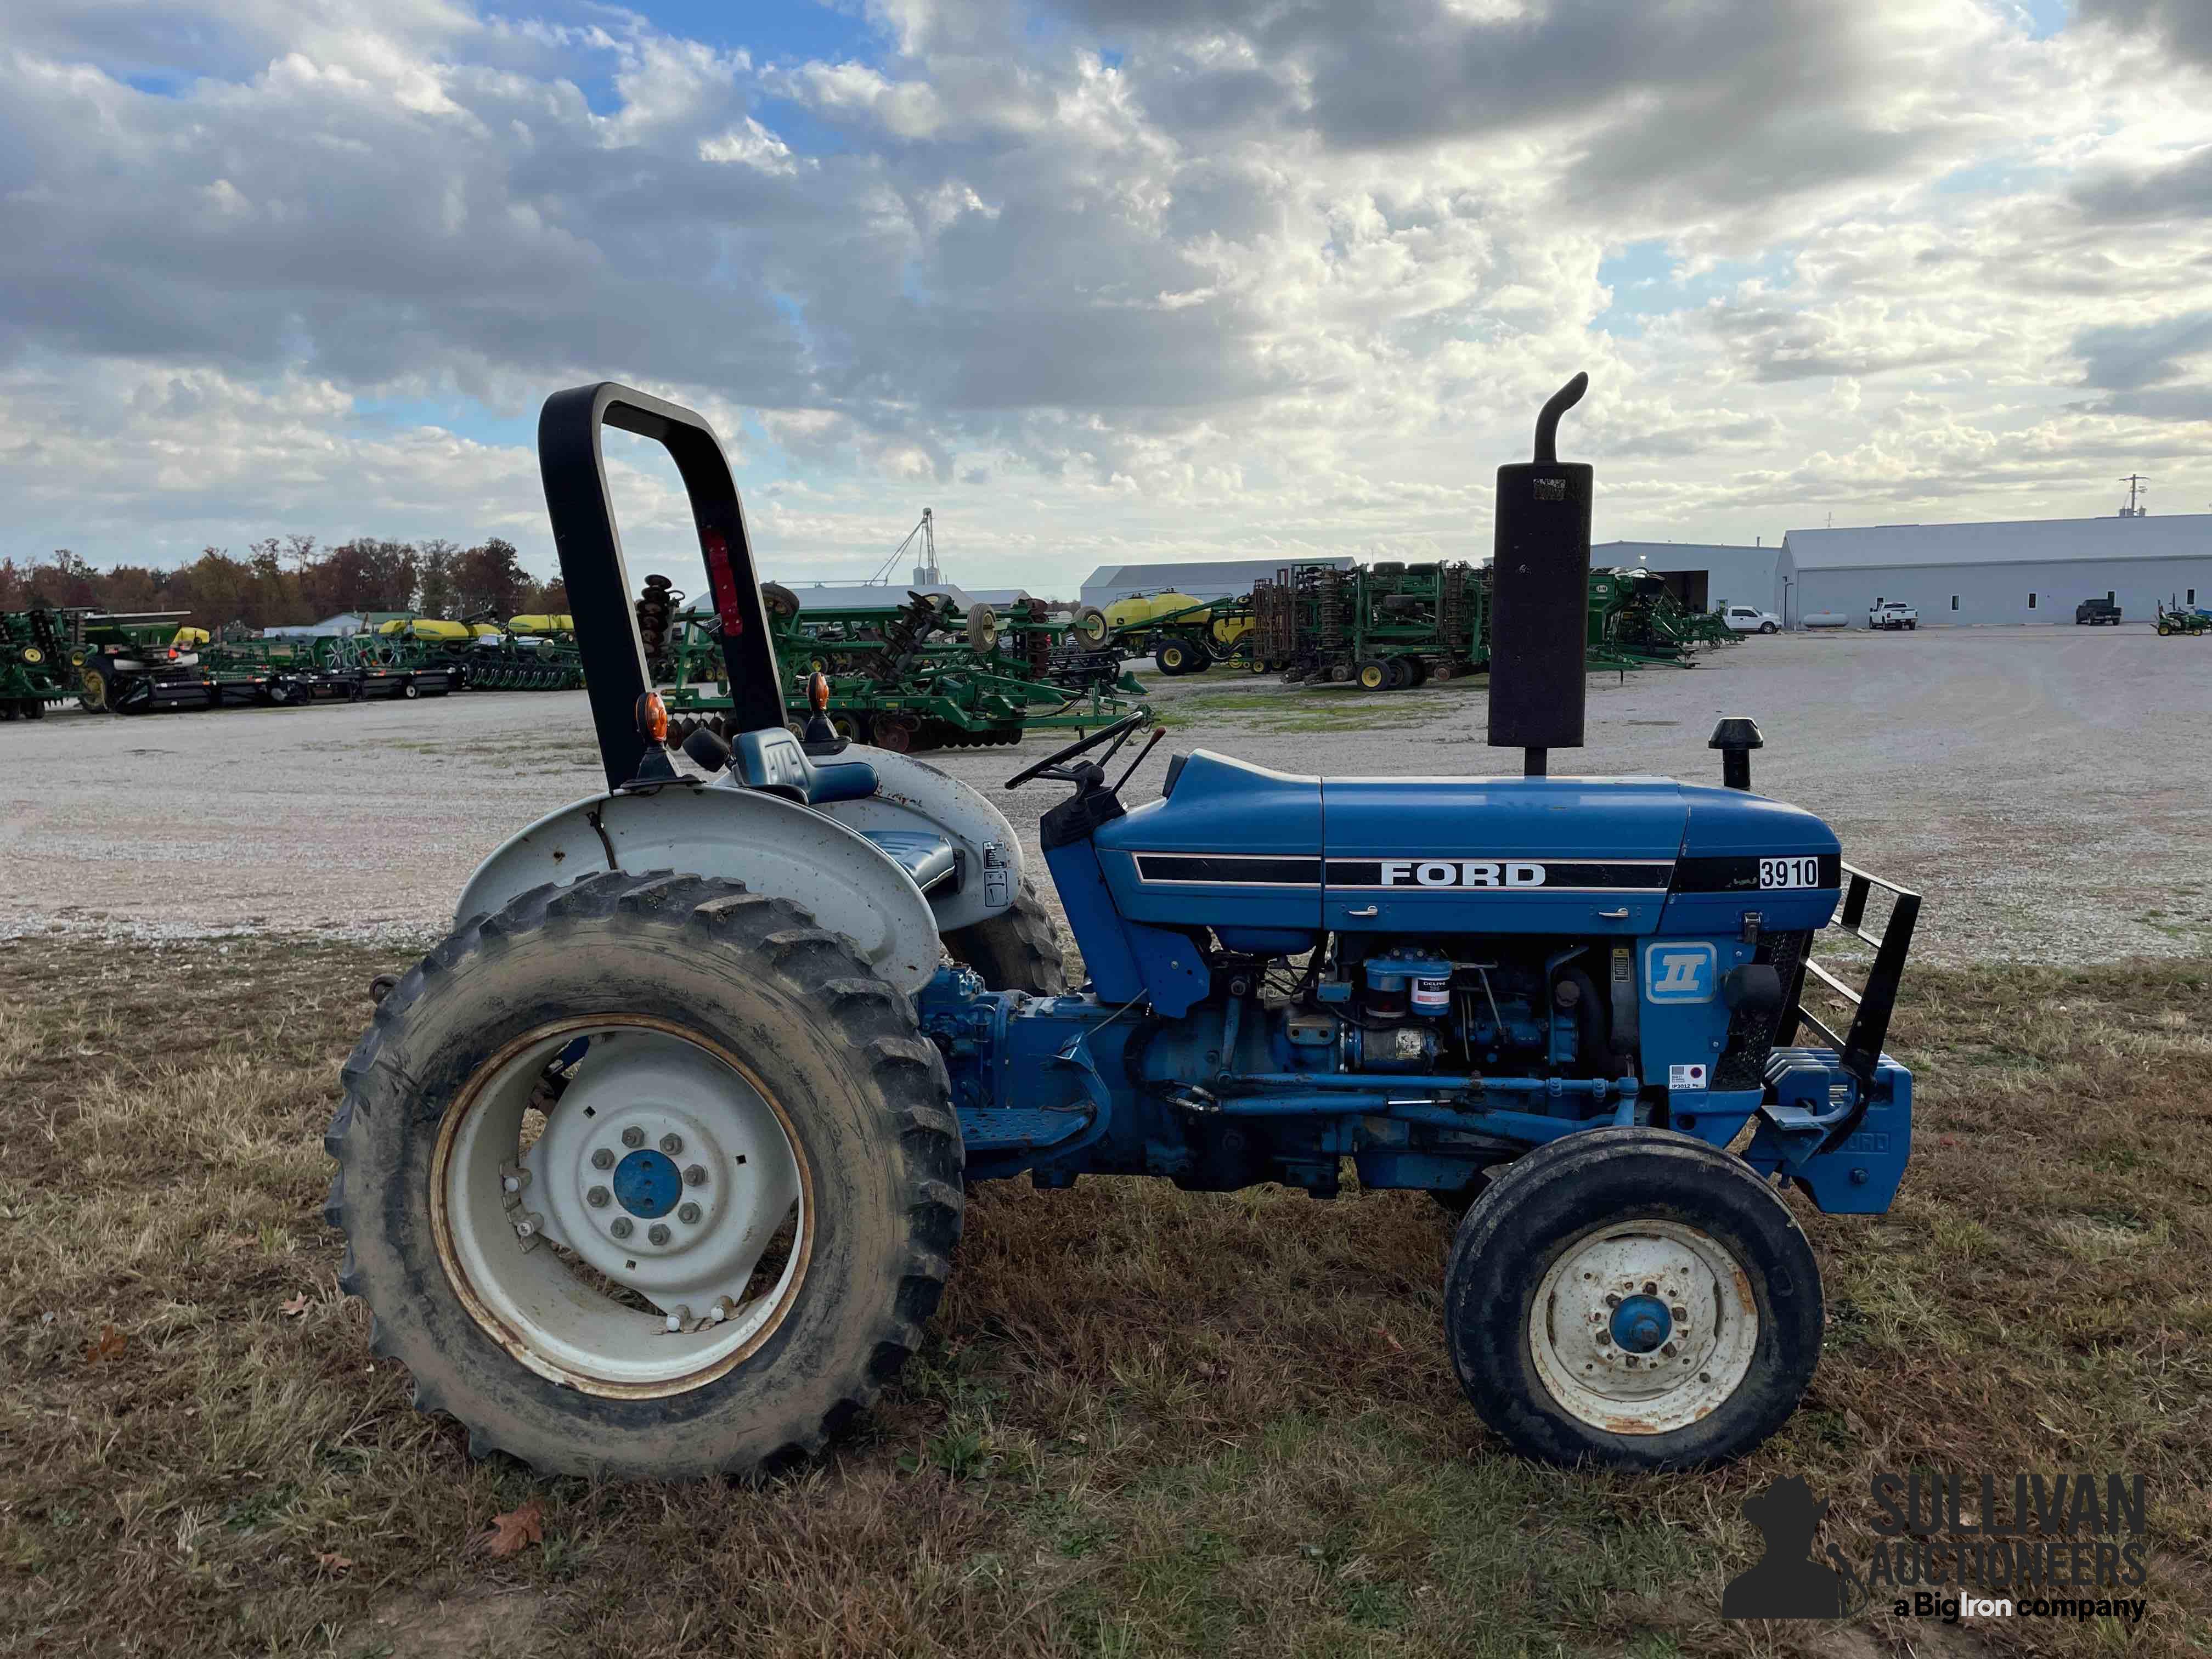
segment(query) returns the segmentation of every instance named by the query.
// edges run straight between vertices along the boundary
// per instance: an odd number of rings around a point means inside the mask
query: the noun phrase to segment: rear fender
[[[1007,818],[979,790],[926,763],[880,748],[853,744],[838,758],[865,760],[876,769],[879,787],[872,797],[830,804],[814,809],[855,830],[918,830],[945,836],[962,856],[959,890],[939,899],[933,908],[939,930],[950,932],[970,927],[1006,909],[1020,890],[1024,866],[1020,841]]]
[[[755,791],[714,787],[689,780],[647,793],[595,796],[553,812],[513,836],[480,865],[465,888],[456,911],[457,926],[498,909],[524,891],[614,869],[633,873],[666,871],[741,881],[751,891],[801,903],[825,927],[844,935],[878,973],[910,995],[929,981],[941,962],[938,917],[908,874],[852,827],[828,820],[823,812]]]

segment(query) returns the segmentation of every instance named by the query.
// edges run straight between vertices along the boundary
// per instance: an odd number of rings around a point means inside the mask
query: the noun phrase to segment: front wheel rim
[[[811,1177],[787,1115],[755,1073],[720,1045],[647,1015],[568,1020],[520,1038],[480,1067],[444,1117],[429,1180],[432,1231],[447,1276],[471,1319],[522,1365],[562,1385],[605,1397],[656,1398],[686,1393],[717,1380],[765,1342],[791,1310],[811,1253],[815,1217]]]
[[[1555,1406],[1585,1426],[1622,1436],[1647,1437],[1683,1429],[1711,1415],[1733,1397],[1751,1370],[1759,1335],[1759,1312],[1749,1275],[1729,1247],[1706,1231],[1674,1221],[1635,1219],[1607,1224],[1580,1236],[1564,1248],[1540,1283],[1529,1309],[1527,1335],[1537,1377]]]

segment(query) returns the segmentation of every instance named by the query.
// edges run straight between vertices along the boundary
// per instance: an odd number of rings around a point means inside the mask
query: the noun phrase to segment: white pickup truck
[[[1869,611],[1868,626],[1874,629],[1917,629],[1918,617],[1917,608],[1902,601],[1887,601],[1880,603]]]
[[[1771,634],[1778,632],[1781,625],[1779,617],[1750,605],[1730,604],[1723,607],[1722,615],[1725,625],[1734,632]]]

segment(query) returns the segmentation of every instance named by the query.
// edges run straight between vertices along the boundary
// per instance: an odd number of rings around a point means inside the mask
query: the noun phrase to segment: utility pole
[[[2147,480],[2141,475],[2130,474],[2118,480],[2130,484],[2130,495],[2127,505],[2121,509],[2119,516],[2137,517],[2147,516],[2147,508],[2139,504],[2140,497],[2147,494]]]

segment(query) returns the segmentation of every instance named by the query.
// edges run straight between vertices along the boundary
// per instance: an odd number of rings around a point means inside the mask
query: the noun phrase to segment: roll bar
[[[733,707],[733,732],[781,728],[787,721],[781,685],[738,493],[719,440],[708,422],[694,410],[608,380],[556,392],[540,410],[538,451],[545,496],[608,787],[614,789],[636,775],[645,745],[636,728],[636,700],[652,684],[634,611],[634,595],[608,491],[601,443],[602,428],[610,426],[659,441],[668,450],[685,485],[708,574]]]

